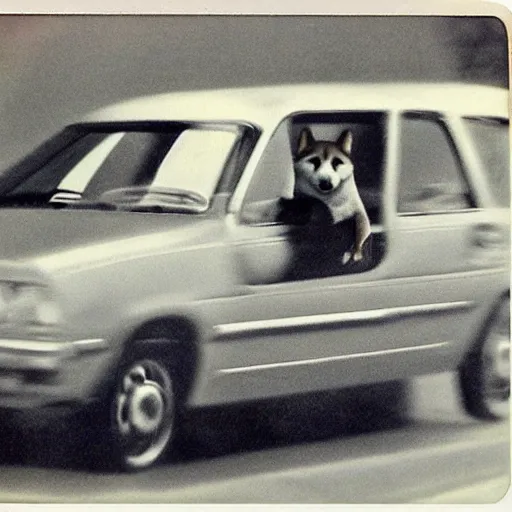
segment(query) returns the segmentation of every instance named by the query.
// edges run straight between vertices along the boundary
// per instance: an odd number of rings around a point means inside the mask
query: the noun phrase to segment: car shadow
[[[350,435],[360,435],[402,427],[408,423],[408,388],[405,383],[396,382],[382,385],[319,393],[224,407],[214,407],[199,411],[188,411],[181,415],[172,457],[173,461],[192,462],[225,455],[307,443]],[[88,436],[86,430],[72,422],[68,414],[57,411],[30,411],[14,414],[0,421],[0,437],[3,447],[0,453],[0,464],[79,470],[102,470],[101,453],[95,453],[95,439]],[[168,456],[161,464],[172,463]]]
[[[177,456],[182,460],[211,457],[244,451],[257,450],[329,439],[341,436],[362,434],[401,427],[408,422],[405,385],[400,383],[391,383],[379,389],[371,386],[339,391],[310,394],[229,407],[215,408],[188,413],[185,417],[177,446]]]

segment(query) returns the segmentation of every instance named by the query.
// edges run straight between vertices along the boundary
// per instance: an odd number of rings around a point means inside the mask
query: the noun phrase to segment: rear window
[[[481,162],[487,173],[490,186],[497,203],[501,206],[510,207],[510,157],[509,124],[506,119],[490,118],[466,118],[465,121],[468,127],[479,155]]]

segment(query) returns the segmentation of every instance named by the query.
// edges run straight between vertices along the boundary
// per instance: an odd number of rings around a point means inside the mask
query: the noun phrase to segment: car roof
[[[318,84],[305,84],[282,85],[173,92],[142,97],[121,102],[97,110],[85,118],[84,122],[145,121],[243,121],[263,125],[297,112],[349,110],[360,111],[418,110],[451,113],[468,116],[508,117],[509,102],[508,89],[490,86],[454,83],[338,83]]]

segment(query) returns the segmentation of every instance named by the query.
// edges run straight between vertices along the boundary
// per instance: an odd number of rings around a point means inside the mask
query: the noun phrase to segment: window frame
[[[395,212],[398,217],[411,217],[441,215],[474,212],[480,210],[477,196],[475,194],[473,184],[471,178],[471,171],[465,161],[463,150],[458,147],[457,142],[457,136],[452,127],[447,116],[439,112],[433,111],[407,110],[398,111],[398,141],[396,158],[397,167],[395,176],[396,182],[396,195]],[[400,185],[403,174],[402,163],[402,140],[403,120],[407,118],[422,119],[436,123],[444,133],[450,149],[458,168],[459,175],[466,186],[468,191],[469,206],[463,208],[443,209],[410,211],[400,212]]]

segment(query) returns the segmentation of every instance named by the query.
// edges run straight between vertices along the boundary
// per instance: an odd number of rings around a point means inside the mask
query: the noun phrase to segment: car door
[[[474,166],[474,154],[457,117],[445,116],[430,112],[404,112],[399,118],[399,132],[397,190],[397,214],[394,235],[394,277],[401,279],[412,303],[434,306],[426,320],[429,326],[429,338],[433,344],[436,340],[445,343],[446,350],[437,354],[432,362],[438,368],[454,365],[474,337],[482,320],[483,308],[505,291],[509,252],[509,229],[508,211],[489,208],[490,200],[485,181]]]
[[[213,339],[205,348],[204,360],[211,378],[202,398],[208,402],[257,398],[387,380],[406,375],[425,358],[419,353],[429,349],[429,322],[416,322],[425,313],[402,288],[400,280],[390,280],[396,266],[394,259],[395,250],[387,241],[391,218],[384,210],[382,197],[393,197],[394,173],[386,155],[395,152],[396,137],[388,132],[394,118],[382,113],[336,113],[331,116],[321,114],[285,120],[277,131],[255,171],[240,207],[229,216],[230,238],[238,272],[244,285],[237,296],[209,303],[209,316],[214,323]],[[293,172],[289,134],[295,131],[289,124],[310,122],[330,140],[348,126],[360,134],[370,133],[367,128],[359,130],[357,124],[373,124],[382,144],[381,154],[366,163],[370,175],[380,174],[379,189],[366,191],[365,197],[381,198],[380,212],[373,218],[372,230],[377,241],[378,254],[376,263],[365,271],[346,274],[337,270],[320,278],[307,276],[301,279],[283,280],[293,256],[292,238],[302,228],[278,222],[272,215],[275,200],[290,193]],[[355,135],[353,144],[363,153],[371,144]],[[408,333],[416,326],[419,343],[413,343]],[[373,181],[360,178],[360,189]]]

